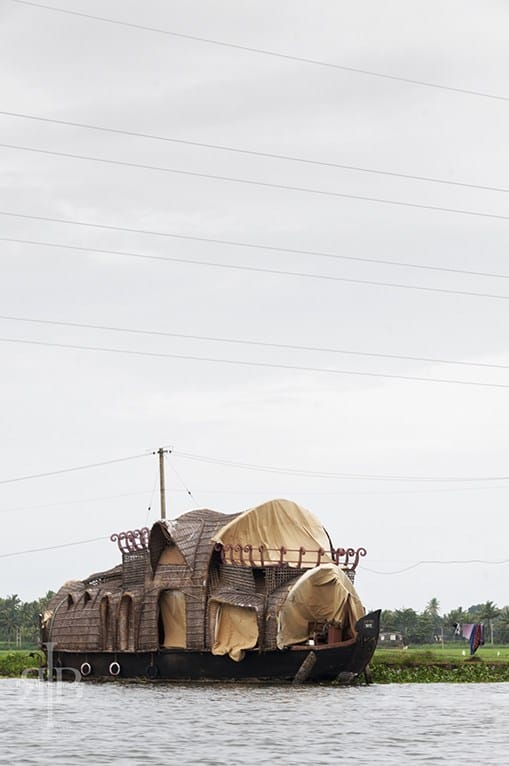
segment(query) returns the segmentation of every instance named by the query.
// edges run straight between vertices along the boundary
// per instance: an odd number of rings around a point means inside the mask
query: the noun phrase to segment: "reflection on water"
[[[1,724],[0,733],[0,763],[33,764],[165,764],[242,765],[278,763],[283,764],[337,764],[352,760],[356,765],[443,763],[458,766],[465,759],[503,766],[508,763],[509,731],[508,723],[509,684],[418,684],[341,688],[308,686],[283,687],[105,684],[48,684],[35,681],[1,680],[0,685]]]

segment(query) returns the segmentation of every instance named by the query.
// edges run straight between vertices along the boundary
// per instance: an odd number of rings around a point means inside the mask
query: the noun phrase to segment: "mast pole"
[[[166,520],[166,508],[165,485],[164,462],[164,457],[165,451],[163,448],[159,448],[157,452],[159,456],[159,467],[160,489],[160,505],[161,519]]]

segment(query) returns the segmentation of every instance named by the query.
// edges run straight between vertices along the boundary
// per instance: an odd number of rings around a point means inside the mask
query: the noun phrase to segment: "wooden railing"
[[[146,526],[140,529],[129,530],[124,532],[115,533],[111,535],[110,540],[117,543],[118,548],[122,554],[136,553],[140,551],[148,550],[149,530]]]
[[[282,546],[278,548],[269,548],[262,544],[257,546],[249,544],[228,544],[216,543],[215,550],[219,552],[223,563],[255,567],[276,566],[289,565],[298,568],[314,567],[327,562],[335,562],[342,570],[355,571],[361,558],[368,553],[365,548],[341,548],[326,550],[322,548],[314,549],[307,549],[303,547],[293,549]]]

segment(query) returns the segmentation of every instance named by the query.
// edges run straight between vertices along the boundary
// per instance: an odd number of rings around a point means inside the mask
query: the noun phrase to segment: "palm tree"
[[[434,596],[428,603],[424,610],[423,617],[427,616],[430,620],[432,629],[431,632],[434,640],[441,640],[443,645],[443,621],[439,614],[440,606],[438,599]]]
[[[493,620],[500,614],[500,610],[492,601],[488,601],[481,605],[480,614],[479,612],[480,619],[484,619],[487,620],[490,628],[490,642],[492,646],[494,642],[493,639]]]
[[[39,621],[39,601],[34,601],[32,602],[24,602],[20,608],[20,638],[22,642],[24,640],[34,644],[37,640]]]
[[[509,635],[509,606],[504,606],[500,611],[499,615],[497,619],[497,624],[500,628],[501,633],[501,637],[499,635],[499,641],[501,639],[503,643],[507,642]]]
[[[394,612],[390,610],[383,610],[381,616],[381,630],[385,632],[396,632],[398,629],[396,625],[396,620]]]
[[[439,612],[440,606],[438,599],[434,596],[428,603],[424,611],[431,616],[435,618],[439,616]]]
[[[0,600],[0,627],[8,642],[12,635],[16,636],[20,623],[20,611],[21,601],[16,593]]]

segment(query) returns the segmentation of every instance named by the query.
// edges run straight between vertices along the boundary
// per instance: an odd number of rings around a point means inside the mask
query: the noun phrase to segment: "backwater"
[[[454,766],[467,762],[506,766],[509,762],[509,684],[397,684],[350,687],[137,684],[117,683],[47,683],[36,680],[0,680],[0,763],[28,766],[32,764],[84,764],[186,764],[244,766],[255,764],[338,764],[350,762],[359,765],[445,763]]]

